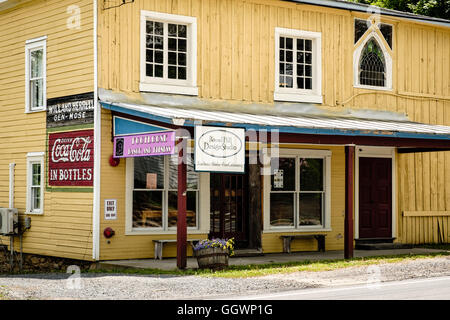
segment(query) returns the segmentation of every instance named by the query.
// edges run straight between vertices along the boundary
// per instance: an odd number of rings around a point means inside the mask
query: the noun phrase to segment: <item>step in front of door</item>
[[[264,255],[261,249],[237,249],[233,252],[236,253],[231,257],[245,257],[260,256]]]
[[[355,249],[358,250],[382,250],[401,249],[409,249],[413,248],[413,245],[408,244],[396,243],[360,243],[355,245]]]

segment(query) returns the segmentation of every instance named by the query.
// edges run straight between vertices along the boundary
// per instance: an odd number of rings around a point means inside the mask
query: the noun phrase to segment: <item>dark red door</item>
[[[210,231],[210,238],[235,238],[236,241],[243,241],[247,240],[247,235],[246,231],[247,223],[247,184],[248,176],[245,174],[210,173],[210,178]]]
[[[361,157],[359,160],[359,238],[392,238],[392,159],[388,158],[367,158]]]

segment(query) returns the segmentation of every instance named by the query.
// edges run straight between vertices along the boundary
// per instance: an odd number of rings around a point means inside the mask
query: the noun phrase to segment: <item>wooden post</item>
[[[345,146],[345,160],[346,164],[345,169],[345,214],[344,237],[344,258],[347,259],[353,258],[353,248],[354,234],[353,230],[354,228],[353,215],[354,193],[354,170],[355,150],[355,146]]]
[[[248,178],[249,192],[249,247],[255,249],[259,249],[262,247],[261,236],[262,223],[261,222],[261,178],[260,171],[261,169],[259,164],[249,164],[249,174]]]
[[[187,150],[186,151],[187,143],[186,138],[180,138],[178,141],[178,156],[179,154],[178,163],[178,197],[177,234],[177,267],[180,269],[185,269],[187,264],[187,233],[186,210],[187,169],[186,160],[187,160],[186,156]]]

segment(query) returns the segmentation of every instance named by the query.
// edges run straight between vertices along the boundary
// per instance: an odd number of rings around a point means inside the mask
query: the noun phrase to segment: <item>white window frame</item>
[[[362,37],[355,43],[355,47],[353,55],[353,69],[354,81],[353,86],[357,88],[373,90],[389,91],[393,91],[393,69],[393,62],[392,55],[393,57],[393,52],[389,46],[379,30],[377,25],[372,24]],[[383,53],[385,60],[386,78],[385,87],[375,86],[361,85],[359,77],[359,68],[361,56],[364,48],[367,43],[373,37],[377,42]],[[392,37],[392,43],[394,40],[394,34]],[[354,23],[353,26],[354,29]]]
[[[44,183],[45,179],[44,160],[44,152],[33,152],[27,154],[27,177],[26,200],[26,214],[35,214],[42,215],[44,212]],[[32,209],[32,198],[31,200],[32,193],[31,189],[33,185],[32,184],[32,180],[33,170],[32,165],[38,163],[39,163],[41,167],[41,171],[40,192],[41,196],[40,207],[39,209]]]
[[[198,96],[197,77],[197,18],[188,16],[177,15],[141,10],[140,25],[140,91],[147,92],[169,93],[176,94],[193,95]],[[159,79],[146,76],[146,20],[156,21],[164,23],[166,31],[168,23],[183,24],[187,24],[187,71],[186,69],[187,80],[169,79]],[[164,69],[167,69],[167,58],[168,52],[167,45],[167,41],[164,41]],[[163,37],[167,37],[167,32],[165,32]]]
[[[47,37],[43,36],[38,38],[27,40],[25,46],[25,113],[28,113],[44,111],[46,110],[47,102],[47,83],[47,65],[46,48],[47,46],[46,41]],[[30,65],[31,61],[30,56],[31,52],[41,49],[43,50],[43,64],[42,68],[43,74],[42,76],[43,80],[43,105],[37,108],[31,108],[30,83],[31,79],[30,76],[31,70]]]
[[[303,102],[308,103],[323,103],[322,88],[322,65],[321,32],[314,32],[291,29],[281,28],[276,27],[275,30],[275,76],[274,99],[276,101]],[[312,50],[313,54],[312,59],[312,89],[279,88],[279,53],[280,47],[279,42],[280,36],[312,40]],[[294,83],[295,81],[295,74],[294,76]]]
[[[164,188],[156,190],[164,193],[162,199],[163,203],[162,228],[144,228],[146,227],[136,228],[133,227],[133,201],[134,179],[134,158],[126,158],[126,200],[126,211],[125,234],[128,235],[144,235],[167,234],[176,234],[176,227],[167,227],[168,217],[168,209],[166,205],[167,197],[169,191],[174,191],[173,189],[169,189],[169,166],[170,156],[165,156],[164,161]],[[209,173],[203,173],[197,172],[198,176],[197,197],[196,204],[197,208],[196,217],[196,226],[187,228],[189,234],[205,234],[209,233],[209,196],[210,192],[209,185]],[[192,151],[189,147],[188,153],[192,153]]]
[[[318,226],[300,226],[298,223],[298,206],[294,206],[295,209],[294,226],[271,226],[270,221],[270,200],[271,188],[270,161],[266,165],[265,172],[270,174],[265,174],[263,179],[264,187],[264,197],[263,201],[264,215],[264,222],[263,233],[292,232],[306,232],[327,231],[331,231],[331,161],[332,153],[330,150],[316,149],[279,149],[279,153],[276,157],[284,158],[282,157],[311,158],[324,158],[324,207],[322,215],[322,225]],[[296,160],[296,185],[299,179],[298,164]],[[270,157],[269,149],[264,149],[265,156]]]

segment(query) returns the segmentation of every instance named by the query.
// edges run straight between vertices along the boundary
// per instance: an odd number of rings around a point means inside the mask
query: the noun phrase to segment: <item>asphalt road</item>
[[[233,297],[233,299],[252,300],[347,300],[450,300],[450,275],[443,277],[439,277],[375,283],[369,283],[365,285],[358,285],[335,288],[326,288],[304,289],[268,294],[263,294],[248,296]]]

